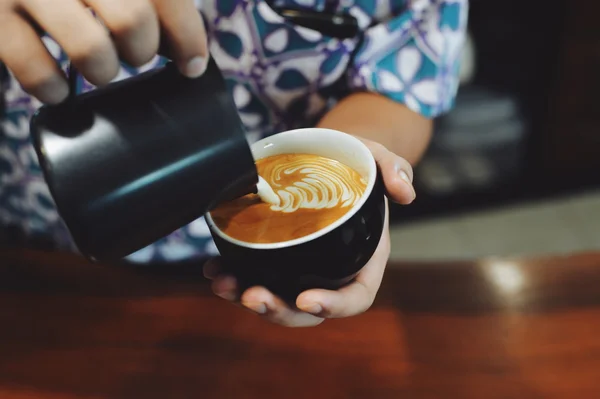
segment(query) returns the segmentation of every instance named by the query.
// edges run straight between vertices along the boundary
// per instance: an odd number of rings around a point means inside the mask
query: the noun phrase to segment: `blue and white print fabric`
[[[211,54],[223,72],[251,142],[280,131],[314,124],[337,101],[352,92],[371,91],[388,97],[429,118],[435,117],[449,110],[452,106],[458,86],[461,49],[466,35],[468,0],[274,0],[195,0],[204,17],[209,38]],[[0,124],[0,224],[16,226],[27,235],[41,234],[51,238],[60,248],[74,250],[68,232],[56,212],[30,142],[28,120],[41,103],[24,92],[10,74],[0,83],[6,106]],[[204,219],[199,219],[128,258],[140,263],[177,261],[217,254]],[[358,37],[343,40],[326,36],[315,30],[293,25],[277,13],[272,6],[343,13],[353,15],[359,23],[360,33]],[[163,65],[165,60],[158,57],[142,68],[123,66],[117,80]],[[58,45],[46,36],[44,40],[52,55],[66,68],[67,60]],[[83,80],[78,83],[81,91],[93,90],[93,86]]]

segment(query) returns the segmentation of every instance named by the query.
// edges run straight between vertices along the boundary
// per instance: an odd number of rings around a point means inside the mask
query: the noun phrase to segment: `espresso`
[[[360,199],[365,191],[367,183],[358,172],[338,161],[320,156],[307,154],[283,154],[265,158],[256,162],[258,173],[272,188],[279,198],[279,205],[265,203],[254,193],[223,204],[210,213],[217,227],[230,237],[246,242],[257,243],[273,243],[297,239],[315,232],[328,226],[346,214]]]

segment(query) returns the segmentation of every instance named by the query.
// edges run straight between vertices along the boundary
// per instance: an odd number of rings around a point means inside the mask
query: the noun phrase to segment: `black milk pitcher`
[[[204,75],[196,79],[185,78],[171,64],[81,95],[76,95],[58,106],[42,106],[31,121],[31,129],[38,158],[59,213],[64,220],[80,252],[91,260],[112,260],[124,257],[150,244],[198,218],[218,203],[254,191],[258,177],[243,125],[217,65],[211,60]]]

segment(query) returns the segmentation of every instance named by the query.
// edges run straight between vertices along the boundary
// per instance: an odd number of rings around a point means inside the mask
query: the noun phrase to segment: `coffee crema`
[[[272,205],[261,201],[258,195],[251,194],[223,204],[211,212],[211,217],[219,229],[232,238],[251,243],[274,243],[296,239],[311,234],[328,226],[346,214],[360,199],[366,190],[367,182],[358,172],[339,161],[311,154],[280,154],[256,161],[257,173],[271,186],[280,199],[279,205]]]

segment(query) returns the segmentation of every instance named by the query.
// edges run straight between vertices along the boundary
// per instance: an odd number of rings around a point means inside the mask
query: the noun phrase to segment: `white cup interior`
[[[313,240],[333,230],[347,221],[363,206],[373,189],[377,176],[377,169],[375,161],[369,149],[358,139],[350,135],[335,130],[316,128],[307,128],[288,131],[274,135],[254,143],[251,148],[255,161],[271,156],[282,154],[311,154],[325,157],[339,161],[357,171],[367,182],[366,190],[358,202],[342,217],[330,225],[311,234],[296,239],[274,243],[252,243],[238,240],[227,235],[217,227],[209,213],[206,214],[206,220],[213,231],[225,240],[240,246],[256,249],[274,249],[292,246]]]

